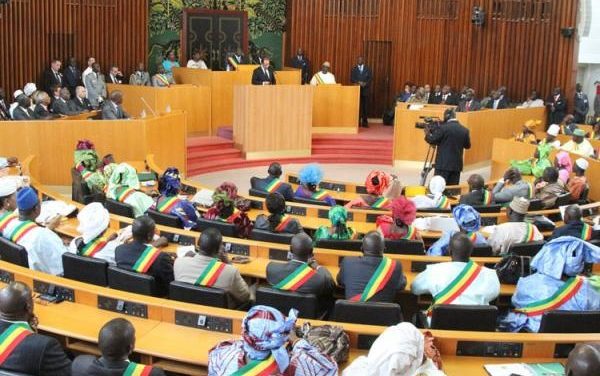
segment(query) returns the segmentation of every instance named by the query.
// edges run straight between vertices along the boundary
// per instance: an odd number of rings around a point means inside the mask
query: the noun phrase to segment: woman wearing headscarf
[[[375,340],[370,349],[367,356],[361,356],[343,371],[342,376],[441,376],[445,375],[441,370],[442,365],[440,355],[434,344],[434,340],[430,333],[422,334],[414,325],[404,322],[397,325],[389,327]]]
[[[210,351],[209,358],[208,372],[209,376],[222,376],[252,374],[260,374],[249,372],[260,369],[265,371],[260,375],[289,376],[326,376],[338,374],[338,366],[332,358],[322,353],[303,339],[293,340],[290,336],[293,332],[297,317],[297,310],[291,309],[287,318],[279,311],[271,307],[258,305],[252,308],[245,317],[242,324],[242,340],[221,342]]]
[[[416,206],[411,200],[407,199],[403,196],[400,196],[392,201],[391,207],[392,217],[385,215],[379,216],[376,221],[376,225],[379,232],[383,235],[385,239],[398,240],[422,240],[421,236],[416,228],[412,226],[412,224],[416,218]]]
[[[118,235],[116,232],[109,236],[106,235],[110,220],[108,211],[97,201],[86,206],[78,213],[77,218],[79,222],[77,229],[80,235],[72,240],[68,248],[69,252],[84,256],[95,258],[102,259],[115,266],[115,248],[122,243],[117,239]]]
[[[573,164],[568,152],[562,151],[556,154],[554,166],[558,169],[559,175],[559,179],[565,184],[567,184],[571,174],[573,170]]]
[[[506,331],[518,332],[524,330],[538,333],[543,313],[554,310],[575,311],[600,311],[600,294],[592,285],[586,277],[580,275],[584,270],[584,263],[600,263],[600,248],[582,240],[571,236],[565,236],[549,241],[532,259],[531,266],[536,272],[529,276],[520,278],[517,284],[515,292],[512,297],[512,304],[516,309],[502,318],[499,326],[501,330]]]
[[[322,226],[317,229],[313,237],[315,242],[322,239],[343,240],[357,239],[357,233],[351,228],[347,226],[348,213],[346,208],[341,206],[336,205],[329,210],[328,216],[331,223],[331,227]]]
[[[17,207],[16,198],[16,193],[18,188],[17,183],[12,177],[8,176],[0,177],[0,218],[2,218],[6,215],[10,215],[15,211]],[[2,231],[0,229],[0,234]]]
[[[140,183],[135,169],[127,163],[122,163],[114,168],[108,183],[107,198],[115,200],[129,205],[133,207],[134,216],[137,217],[142,216],[154,203],[152,198],[139,190],[140,188]]]
[[[254,228],[256,229],[278,233],[296,234],[303,231],[302,227],[298,220],[289,216],[290,215],[285,214],[286,204],[284,197],[278,191],[267,195],[266,200],[265,200],[267,209],[270,214],[267,216],[263,214],[256,217]]]
[[[237,187],[234,183],[228,182],[224,182],[212,193],[213,205],[204,215],[205,219],[225,222],[235,225],[237,233],[240,237],[248,237],[252,231],[253,225],[247,214],[250,209],[250,201],[239,196]]]
[[[482,245],[487,245],[487,239],[480,233],[478,231],[481,226],[481,220],[480,213],[475,210],[472,206],[466,205],[457,205],[452,211],[453,216],[461,232],[466,234],[475,246]],[[448,255],[448,247],[451,238],[457,231],[445,231],[439,239],[428,249],[427,254],[431,256],[444,256]]]
[[[326,202],[329,206],[335,206],[336,204],[335,200],[323,189],[319,189],[319,185],[323,178],[323,170],[317,163],[305,165],[299,172],[299,178],[300,184],[295,193],[295,197],[309,199]]]
[[[392,200],[401,194],[401,184],[397,177],[378,170],[373,170],[367,177],[365,183],[367,194],[359,196],[345,205],[346,208],[359,207],[377,209],[389,209]]]
[[[446,187],[446,182],[442,176],[436,175],[430,180],[429,187],[429,195],[422,195],[412,198],[412,200],[415,204],[417,209],[429,209],[433,208],[442,209],[450,209],[451,207],[450,203],[448,199],[444,194]]]
[[[522,175],[532,175],[538,178],[542,176],[545,168],[552,166],[549,156],[554,147],[551,143],[539,143],[534,154],[533,158],[528,159],[524,160],[511,160],[510,162],[511,166],[519,170]]]
[[[194,227],[200,215],[192,203],[184,196],[180,197],[181,182],[178,168],[169,167],[160,178],[158,184],[158,188],[160,194],[152,208],[158,212],[176,216],[179,220],[183,228],[190,229]]]
[[[537,139],[534,130],[537,126],[541,125],[541,120],[527,120],[523,125],[521,133],[515,136],[515,141],[523,142],[530,144],[538,144]]]
[[[74,167],[81,175],[84,182],[85,182],[92,194],[104,192],[107,183],[107,179],[106,177],[99,168],[101,166],[101,162],[95,150],[94,144],[88,140],[79,140],[74,153]]]

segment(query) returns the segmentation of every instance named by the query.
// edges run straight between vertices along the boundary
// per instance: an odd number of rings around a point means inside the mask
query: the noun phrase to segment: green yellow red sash
[[[323,201],[326,196],[327,196],[327,192],[324,190],[320,190],[316,192],[315,192],[311,195],[311,199],[321,201]]]
[[[0,235],[8,225],[9,224],[14,220],[18,218],[17,214],[13,212],[6,212],[5,214],[0,217]]]
[[[266,191],[270,193],[276,192],[283,183],[278,179],[273,179],[266,187]]]
[[[179,198],[176,196],[172,196],[174,197],[166,197],[158,204],[157,205],[157,210],[162,213],[170,213],[173,208],[180,202]]]
[[[402,239],[407,240],[414,240],[416,237],[416,230],[414,226],[408,225],[407,231],[405,235],[402,238]]]
[[[274,286],[274,288],[287,291],[296,291],[308,281],[317,273],[308,264],[304,263],[293,272]]]
[[[293,218],[287,215],[283,215],[281,219],[281,222],[276,226],[275,231],[276,232],[284,232],[285,229],[289,223]]]
[[[81,173],[83,180],[87,182],[87,181],[93,174],[93,173],[89,171],[84,169]]]
[[[491,193],[487,190],[484,190],[483,195],[483,205],[490,205],[492,202],[492,197]]]
[[[123,376],[148,376],[152,373],[153,367],[151,366],[139,364],[132,362],[130,362],[128,366],[125,370],[123,374]]]
[[[532,242],[534,239],[535,233],[533,224],[527,223],[526,224],[527,227],[525,235],[522,241],[520,242],[525,243]]]
[[[84,246],[80,251],[79,254],[82,256],[93,257],[101,250],[105,247],[107,243],[107,239],[103,237],[98,237]]]
[[[146,247],[141,255],[135,263],[132,268],[135,271],[139,273],[146,273],[160,254],[160,250],[150,245]]]
[[[28,233],[34,229],[38,227],[34,222],[30,221],[25,221],[15,227],[10,237],[10,240],[15,243],[16,243],[20,240]]]
[[[593,228],[587,224],[585,223],[584,222],[581,234],[581,239],[585,240],[586,241],[590,240],[592,237],[593,232]]]
[[[534,196],[534,189],[532,184],[531,183],[527,183],[528,191],[528,199],[532,199]]]
[[[157,74],[156,76],[158,80],[162,81],[162,83],[166,86],[170,86],[170,83],[166,75],[162,74]]]
[[[473,244],[475,244],[477,240],[477,232],[468,232],[467,235]]]
[[[375,201],[371,207],[375,209],[380,209],[385,207],[389,205],[389,201],[388,199],[384,197],[380,197]]]
[[[0,365],[2,365],[15,349],[25,338],[33,333],[31,329],[27,324],[21,323],[14,323],[5,330],[0,337]]]
[[[229,64],[233,67],[234,70],[237,70],[238,68],[238,64],[236,60],[232,57],[229,57],[228,60]]]
[[[441,209],[450,209],[450,203],[447,197],[443,195],[442,195],[438,204],[437,207]]]
[[[278,372],[278,367],[274,357],[271,355],[270,357],[262,361],[258,360],[251,361],[243,367],[238,370],[231,375],[233,376],[269,376],[274,374]]]
[[[325,83],[321,76],[320,77],[320,72],[317,72],[315,75],[316,80],[319,85],[325,84]]]
[[[239,214],[240,213],[239,209],[235,208],[232,214],[228,217],[224,219],[223,220],[223,221],[228,223],[232,223]]]
[[[483,268],[472,261],[469,261],[462,270],[446,288],[434,296],[433,304],[450,304],[464,292],[475,280]]]
[[[373,275],[367,284],[362,294],[358,294],[350,299],[352,301],[360,301],[365,302],[367,301],[386,286],[392,275],[395,269],[396,265],[396,261],[386,257],[383,257],[378,267]]]
[[[208,287],[212,287],[215,284],[225,267],[225,263],[221,262],[215,258],[209,263],[202,273],[198,278],[195,283],[195,285]]]
[[[521,308],[514,310],[517,312],[523,313],[530,317],[542,315],[543,313],[554,310],[559,308],[568,301],[575,295],[576,295],[581,288],[585,279],[584,277],[578,276],[569,279],[551,296],[546,299],[531,303]]]
[[[130,188],[124,188],[126,189],[122,189],[120,193],[116,195],[116,197],[117,201],[122,202],[124,203],[127,198],[131,195],[136,192],[134,189]]]

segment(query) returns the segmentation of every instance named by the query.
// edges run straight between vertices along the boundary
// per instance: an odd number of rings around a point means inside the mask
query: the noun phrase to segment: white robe
[[[121,244],[118,240],[113,240],[108,242],[101,250],[94,255],[94,258],[101,259],[106,261],[112,265],[116,265],[115,256],[115,248]],[[81,236],[73,239],[69,245],[68,250],[70,253],[77,254],[78,252],[76,244],[76,239],[81,239]]]
[[[493,232],[488,238],[488,243],[492,248],[495,255],[499,254],[504,255],[508,250],[512,244],[523,243],[527,230],[527,223],[523,222],[508,222],[496,226],[492,226]],[[543,240],[543,236],[534,224],[533,226],[532,224],[534,233],[533,241],[538,241]]]
[[[563,150],[586,157],[594,157],[594,149],[590,142],[585,138],[582,143],[578,144],[571,140],[564,144],[561,148]]]
[[[336,84],[335,76],[331,73],[329,72],[324,74],[323,72],[317,72],[312,78],[310,82],[310,84],[314,86],[318,85],[327,84]],[[320,79],[320,82],[317,77],[317,75]]]

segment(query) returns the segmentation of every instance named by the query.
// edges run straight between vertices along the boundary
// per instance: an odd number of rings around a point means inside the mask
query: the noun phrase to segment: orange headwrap
[[[374,170],[367,177],[365,183],[366,189],[369,194],[380,196],[384,193],[389,186],[391,180],[389,175],[382,171]]]

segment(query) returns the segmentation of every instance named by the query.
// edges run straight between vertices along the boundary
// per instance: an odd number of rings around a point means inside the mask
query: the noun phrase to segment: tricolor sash
[[[173,210],[180,201],[178,197],[177,196],[174,196],[170,197],[166,197],[159,203],[158,203],[156,207],[159,212],[168,214],[169,213]]]
[[[296,291],[313,277],[317,272],[307,264],[303,263],[293,272],[274,286],[274,288],[287,291]]]
[[[34,229],[38,227],[34,222],[30,221],[25,221],[20,224],[16,226],[9,238],[12,242],[16,243],[20,240],[28,233]]]
[[[122,187],[125,188],[121,190],[120,193],[115,195],[116,200],[120,202],[124,203],[126,199],[134,193],[136,192],[134,189],[130,188],[126,188]]]
[[[584,222],[581,234],[581,239],[585,240],[586,241],[590,240],[592,237],[593,232],[593,228],[587,224],[585,223]]]
[[[581,288],[585,279],[584,277],[576,276],[566,281],[553,295],[546,299],[531,303],[521,308],[515,309],[516,312],[523,313],[530,317],[542,315],[543,313],[554,310],[559,308],[577,294]]]
[[[198,278],[194,284],[198,286],[212,287],[215,284],[225,267],[225,264],[214,258],[207,266],[202,273]]]
[[[222,219],[223,221],[228,223],[232,223],[239,214],[240,212],[240,210],[236,208],[234,208],[234,210],[232,214],[228,217],[224,219]]]
[[[526,223],[527,228],[526,231],[525,235],[521,243],[525,243],[532,242],[534,239],[535,232],[534,227],[534,225],[530,223]]]
[[[528,195],[527,199],[532,199],[534,196],[534,188],[532,184],[528,182],[527,185],[528,191],[527,195]]]
[[[81,175],[83,179],[83,180],[87,182],[88,180],[93,174],[91,171],[85,169],[81,171]]]
[[[278,372],[278,366],[276,362],[274,357],[271,355],[270,357],[262,361],[258,360],[251,361],[243,367],[234,372],[231,376],[269,376]]]
[[[321,76],[320,77],[320,72],[317,72],[315,75],[316,80],[318,85],[320,85],[325,84],[325,83]]]
[[[315,192],[311,195],[311,199],[321,201],[323,201],[326,196],[327,196],[327,192],[324,190],[320,190],[316,192]]]
[[[232,57],[230,57],[227,59],[229,64],[233,67],[234,70],[237,70],[238,68],[238,64],[236,60]]]
[[[276,226],[275,231],[276,232],[284,232],[284,231],[286,227],[290,222],[293,218],[287,215],[283,215],[279,224]]]
[[[396,265],[396,261],[386,257],[383,257],[378,267],[373,275],[367,284],[362,294],[356,295],[349,300],[353,301],[357,301],[366,302],[385,287],[390,279],[395,269]]]
[[[139,364],[132,362],[130,362],[128,366],[125,370],[123,374],[123,376],[148,376],[152,373],[153,367],[151,366]]]
[[[483,195],[483,205],[490,205],[492,202],[492,197],[491,193],[487,190],[484,190]]]
[[[477,240],[477,232],[468,232],[467,235],[473,244],[475,244]]]
[[[448,199],[445,195],[442,195],[437,205],[437,208],[444,209],[450,209],[450,203]]]
[[[78,253],[82,256],[93,257],[106,246],[107,242],[107,239],[103,237],[98,237],[84,246],[82,248]]]
[[[406,234],[400,239],[409,240],[414,240],[416,237],[416,228],[410,225],[408,225]]]
[[[469,261],[462,270],[449,285],[433,297],[433,304],[450,304],[460,296],[475,280],[480,273],[482,268],[473,261]]]
[[[15,349],[25,338],[34,333],[31,329],[28,324],[22,323],[13,323],[0,336],[0,366],[5,362],[8,357],[12,354]]]
[[[278,179],[273,179],[266,187],[266,191],[270,193],[276,192],[283,183]]]
[[[170,86],[170,83],[166,75],[162,74],[158,74],[157,73],[156,78],[160,81],[166,86]]]
[[[152,246],[148,245],[135,263],[132,268],[135,271],[139,273],[146,273],[161,253],[158,249]]]
[[[389,201],[388,199],[384,197],[380,197],[370,206],[375,209],[380,209],[385,207],[389,205]]]
[[[17,214],[13,212],[7,212],[1,216],[0,219],[0,235],[8,225],[9,224],[14,220],[18,218]]]

